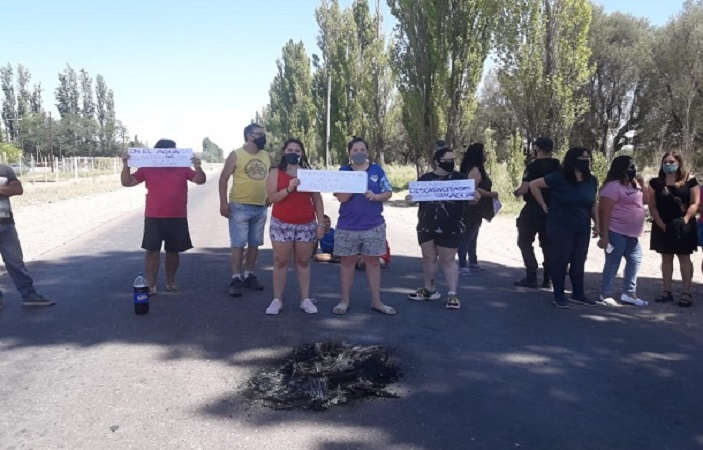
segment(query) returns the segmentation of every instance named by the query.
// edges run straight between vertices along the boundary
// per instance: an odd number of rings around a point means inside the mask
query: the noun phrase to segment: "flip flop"
[[[394,315],[396,314],[396,310],[388,305],[383,304],[379,307],[371,307],[371,309],[382,314],[389,315]]]
[[[333,308],[333,313],[338,315],[342,315],[346,314],[347,310],[348,310],[349,306],[348,304],[340,303]]]

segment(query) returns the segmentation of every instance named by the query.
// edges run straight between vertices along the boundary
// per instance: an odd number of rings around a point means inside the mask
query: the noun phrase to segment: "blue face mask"
[[[664,172],[668,174],[672,174],[677,172],[679,168],[679,165],[677,164],[664,164],[663,167],[662,166]]]

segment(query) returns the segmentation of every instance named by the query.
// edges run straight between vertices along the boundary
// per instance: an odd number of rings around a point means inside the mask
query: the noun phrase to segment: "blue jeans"
[[[571,282],[572,290],[572,298],[581,298],[585,297],[584,280],[585,263],[587,256],[591,235],[590,231],[580,232],[576,232],[562,229],[557,226],[548,226],[547,231],[550,241],[555,245],[551,245],[552,263],[551,273],[552,277],[554,298],[565,299],[564,291],[567,268]]]
[[[18,235],[16,231],[15,225],[0,225],[0,252],[7,271],[12,279],[22,298],[27,298],[37,294],[33,286],[33,280],[25,266],[23,259],[23,255]]]
[[[267,207],[262,205],[253,205],[230,202],[229,205],[230,209],[229,224],[230,243],[232,248],[257,247],[262,246],[264,242],[264,230],[267,217]]]
[[[475,265],[478,263],[477,258],[477,240],[481,225],[482,225],[482,220],[473,223],[469,223],[466,231],[461,238],[458,250],[458,258],[460,268],[467,268],[467,254],[470,265]]]
[[[601,291],[603,297],[612,295],[614,280],[618,271],[622,257],[624,256],[626,261],[623,282],[623,291],[629,294],[636,293],[637,276],[642,260],[642,249],[638,238],[634,237],[629,237],[612,231],[608,231],[608,236],[609,242],[613,247],[612,253],[605,253],[605,261],[603,272]]]

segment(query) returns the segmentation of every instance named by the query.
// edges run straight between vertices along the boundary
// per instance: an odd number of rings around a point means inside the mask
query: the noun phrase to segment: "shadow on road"
[[[405,295],[421,284],[421,259],[395,255],[390,269],[383,271],[383,299],[399,311],[393,318],[372,312],[364,272],[357,272],[351,307],[346,316],[334,316],[331,311],[339,298],[338,265],[313,264],[313,294],[318,300],[319,315],[307,315],[298,309],[294,273],[290,271],[285,306],[280,316],[264,316],[264,310],[271,299],[271,250],[261,250],[259,278],[267,289],[237,298],[228,297],[228,249],[204,248],[184,254],[179,279],[185,290],[178,294],[158,293],[147,316],[134,316],[131,303],[131,282],[143,263],[140,251],[99,253],[30,266],[42,291],[58,300],[58,306],[44,310],[22,308],[7,275],[0,279],[5,295],[5,309],[0,314],[0,340],[5,351],[26,347],[97,346],[109,343],[162,346],[161,360],[143,361],[150,366],[182,358],[223,361],[232,368],[232,389],[193,407],[196,412],[206,417],[242,421],[257,429],[272,429],[283,423],[305,423],[329,427],[329,440],[319,443],[318,449],[403,447],[408,448],[646,448],[688,448],[703,445],[700,402],[703,397],[701,345],[700,304],[687,311],[672,305],[615,308],[574,306],[567,311],[554,308],[548,291],[515,289],[511,283],[521,275],[517,269],[488,264],[486,273],[461,279],[461,310],[446,310],[442,301],[412,302]],[[368,401],[322,413],[272,411],[248,405],[239,394],[248,377],[279,360],[295,345],[332,339],[362,344],[380,344],[392,347],[406,372],[396,389],[401,398]],[[333,430],[349,427],[376,431],[375,438],[360,434],[357,440],[336,441]],[[659,280],[640,279],[641,295],[651,298],[658,289]],[[588,274],[588,284],[595,287],[600,274]],[[441,290],[447,292],[439,275]]]

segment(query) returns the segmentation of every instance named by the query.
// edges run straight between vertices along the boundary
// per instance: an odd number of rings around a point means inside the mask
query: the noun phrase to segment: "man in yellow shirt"
[[[266,143],[265,129],[260,125],[253,123],[244,128],[244,146],[231,152],[226,160],[219,179],[220,214],[228,219],[231,249],[230,261],[232,272],[232,279],[229,286],[229,295],[236,297],[241,296],[243,287],[253,290],[263,290],[263,286],[258,281],[254,271],[258,254],[258,247],[263,245],[264,229],[267,216],[266,193],[266,180],[271,164],[270,154],[264,150]],[[230,177],[232,177],[232,185],[228,195],[227,190]],[[243,259],[245,246],[247,249],[245,262]],[[242,264],[245,270],[242,275]]]

